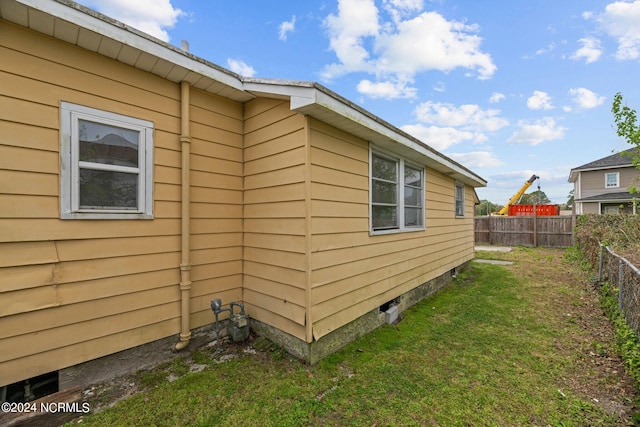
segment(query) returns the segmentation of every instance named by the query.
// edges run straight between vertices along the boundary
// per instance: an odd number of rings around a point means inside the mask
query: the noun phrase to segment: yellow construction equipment
[[[513,197],[509,200],[499,212],[497,212],[497,215],[504,216],[508,215],[510,205],[516,203],[522,196],[525,192],[532,184],[536,179],[539,179],[539,176],[533,174],[524,184],[517,193],[515,193]]]

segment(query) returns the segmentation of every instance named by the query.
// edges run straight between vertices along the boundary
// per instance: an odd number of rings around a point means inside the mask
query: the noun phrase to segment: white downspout
[[[190,130],[190,118],[189,114],[190,100],[190,86],[188,82],[182,80],[181,85],[181,134],[180,139],[182,156],[181,183],[181,252],[180,275],[181,307],[181,325],[180,340],[175,346],[175,350],[179,351],[187,347],[191,339],[190,322],[190,291],[192,283],[190,277],[191,264],[190,263],[190,145],[191,141]]]

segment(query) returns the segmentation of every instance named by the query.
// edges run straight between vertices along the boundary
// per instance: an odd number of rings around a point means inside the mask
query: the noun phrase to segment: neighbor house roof
[[[633,195],[628,191],[624,192],[606,193],[601,194],[574,200],[577,202],[604,202],[608,203],[613,202],[628,202],[638,195]]]
[[[177,83],[185,80],[195,88],[243,103],[260,96],[289,100],[291,110],[310,116],[397,153],[420,161],[429,167],[474,187],[484,187],[488,182],[472,171],[419,140],[323,86],[313,82],[267,79],[245,78],[208,61],[69,0],[0,0],[0,18],[67,42]]]
[[[570,170],[569,182],[575,182],[579,172],[608,169],[624,167],[632,167],[633,165],[632,161],[633,155],[638,149],[636,148],[632,148],[627,150],[610,155],[588,163]]]

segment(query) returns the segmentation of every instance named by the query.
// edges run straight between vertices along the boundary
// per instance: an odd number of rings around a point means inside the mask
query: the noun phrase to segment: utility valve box
[[[217,338],[220,338],[219,323],[219,315],[225,311],[229,312],[229,318],[227,324],[227,334],[235,342],[245,341],[249,337],[250,329],[249,316],[245,314],[244,305],[238,302],[231,302],[228,307],[224,308],[220,299],[215,299],[211,301],[211,308],[215,315],[216,331]],[[234,313],[234,307],[239,307],[240,311],[238,313]]]
[[[243,309],[242,312],[237,314],[232,315],[229,320],[227,331],[229,335],[234,342],[244,341],[248,338],[250,330],[249,325],[249,317],[245,314]]]

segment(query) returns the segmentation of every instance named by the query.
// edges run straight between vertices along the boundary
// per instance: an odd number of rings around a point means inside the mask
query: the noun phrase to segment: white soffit
[[[200,89],[242,102],[250,100],[254,97],[243,90],[240,76],[188,53],[178,48],[73,2],[65,0],[0,0],[0,18],[6,20],[69,43],[74,44],[86,49],[176,82],[186,80]]]
[[[382,148],[396,153],[401,156],[418,161],[425,165],[474,187],[486,186],[486,181],[468,169],[374,115],[320,85],[314,83],[264,79],[245,79],[244,89],[259,96],[290,98],[290,109],[310,116],[368,141]]]
[[[428,166],[474,187],[486,186],[487,182],[476,174],[404,132],[321,85],[311,82],[245,78],[196,56],[85,7],[68,0],[0,0],[0,18],[37,31],[175,82],[186,81],[196,88],[241,102],[246,102],[258,96],[273,98],[290,99],[290,109],[310,116],[357,136],[404,157],[415,159]]]

